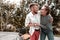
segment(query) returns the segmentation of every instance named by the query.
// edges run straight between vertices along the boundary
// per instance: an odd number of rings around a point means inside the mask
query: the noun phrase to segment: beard
[[[35,15],[36,14],[38,13],[34,11]]]

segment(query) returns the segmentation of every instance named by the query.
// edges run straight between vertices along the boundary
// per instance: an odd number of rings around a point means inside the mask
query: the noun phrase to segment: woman
[[[44,5],[41,9],[41,25],[42,23],[43,27],[41,27],[41,38],[39,39],[44,40],[45,40],[46,36],[48,37],[48,40],[54,40],[53,29],[52,31],[53,26],[52,28],[52,21],[54,20],[51,20],[52,18],[50,14],[49,15],[50,11],[50,10],[48,6],[46,5]]]

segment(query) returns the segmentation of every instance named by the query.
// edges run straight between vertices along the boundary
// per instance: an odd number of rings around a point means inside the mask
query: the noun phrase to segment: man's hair
[[[38,3],[30,3],[29,5],[29,9],[30,8],[36,5],[37,6],[39,6]]]

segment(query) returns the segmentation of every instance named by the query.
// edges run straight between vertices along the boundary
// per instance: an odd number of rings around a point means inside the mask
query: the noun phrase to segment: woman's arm
[[[53,18],[49,13],[49,20],[52,24],[53,21]]]

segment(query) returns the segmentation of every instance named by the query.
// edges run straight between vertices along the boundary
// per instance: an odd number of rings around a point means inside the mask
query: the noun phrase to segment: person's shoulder
[[[42,11],[37,11],[40,12]]]
[[[39,16],[41,13],[41,11],[38,11]]]
[[[50,14],[46,15],[49,17],[50,17]]]
[[[30,11],[27,15],[27,17],[31,16],[31,12]]]
[[[48,20],[49,19],[53,17],[49,14],[50,15],[47,15]]]

